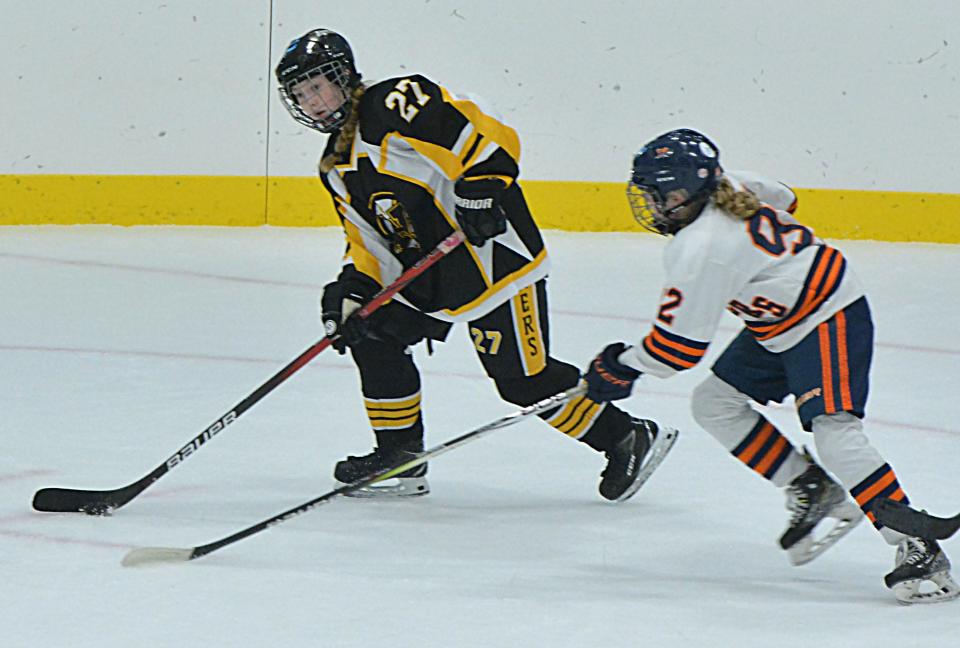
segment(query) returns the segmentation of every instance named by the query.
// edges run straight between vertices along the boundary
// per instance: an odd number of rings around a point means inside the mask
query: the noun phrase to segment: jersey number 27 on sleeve
[[[432,98],[422,90],[418,82],[406,78],[401,80],[395,85],[395,89],[388,94],[385,99],[385,106],[391,110],[396,109],[404,120],[410,123],[419,112],[420,108]],[[412,90],[413,95],[412,99],[408,94],[408,90]]]

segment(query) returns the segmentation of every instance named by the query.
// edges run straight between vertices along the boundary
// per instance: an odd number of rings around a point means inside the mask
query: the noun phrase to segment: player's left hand
[[[341,355],[345,353],[347,348],[357,345],[373,335],[372,328],[373,321],[360,317],[358,312],[381,288],[374,279],[355,271],[349,272],[345,271],[337,280],[324,286],[320,302],[321,320],[324,327],[325,336],[331,340],[331,346]]]
[[[640,371],[619,362],[618,358],[628,347],[622,341],[608,345],[593,359],[584,375],[584,379],[588,385],[587,398],[599,402],[604,402],[622,399],[630,396],[635,380],[641,375]]]
[[[506,186],[503,180],[491,177],[474,179],[462,177],[454,184],[456,218],[470,244],[479,247],[484,245],[486,241],[506,231],[507,217],[500,203]]]

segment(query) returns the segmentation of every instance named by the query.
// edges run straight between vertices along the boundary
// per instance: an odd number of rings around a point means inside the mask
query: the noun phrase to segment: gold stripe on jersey
[[[488,144],[494,144],[489,140],[479,135],[475,148],[469,151],[467,156],[463,161],[463,168],[469,168],[478,162],[488,148]]]
[[[588,399],[584,396],[580,396],[566,403],[558,412],[546,419],[549,424],[559,431],[576,439],[581,438],[590,428],[597,417],[604,409],[604,405]]]
[[[343,226],[347,235],[348,245],[346,253],[358,271],[376,280],[380,285],[384,285],[381,273],[381,266],[374,254],[369,251],[364,243],[359,227],[344,217]]]
[[[419,391],[412,396],[395,399],[363,399],[371,426],[375,430],[391,430],[409,427],[415,424],[420,416],[421,395]]]
[[[397,133],[390,133],[384,140],[384,145],[382,149],[383,157],[383,163],[385,164],[387,155],[386,146],[392,136],[405,142],[422,156],[432,161],[444,174],[449,180],[455,180],[462,175],[464,166],[454,153],[443,146],[404,136]]]
[[[358,162],[360,158],[369,157],[367,153],[360,153],[357,148],[357,142],[361,140],[358,134],[354,139],[351,145],[350,155],[348,160],[339,164],[335,164],[334,169],[342,176],[348,172],[357,170]]]
[[[474,155],[478,147],[480,140],[482,140],[482,135],[468,126],[472,131],[471,135],[468,139],[466,144],[462,150],[462,154],[454,149],[454,151],[460,158],[462,164],[465,168],[469,166],[468,162]]]
[[[496,179],[502,181],[507,188],[514,182],[514,178],[510,176],[505,175],[493,174],[489,174],[485,175],[472,175],[465,179],[469,181],[474,181],[486,179]]]
[[[428,192],[433,197],[434,205],[453,229],[459,228],[457,222],[446,210],[436,196],[436,188],[429,183],[430,177],[417,177],[403,172],[416,170],[418,165],[404,165],[401,159],[395,161],[390,159],[389,153],[392,140],[397,139],[410,144],[408,140],[396,133],[391,133],[386,136],[381,144],[379,152],[379,159],[375,165],[378,172],[418,186]],[[393,163],[392,168],[388,168],[388,163]],[[393,158],[401,158],[399,154]]]
[[[393,168],[388,168],[389,152],[389,145],[392,139],[396,138],[409,143],[407,139],[396,133],[390,133],[384,139],[380,147],[380,158],[377,164],[377,171],[382,174],[387,175],[420,187],[432,196],[435,207],[444,218],[452,229],[459,229],[459,223],[451,216],[437,197],[435,188],[427,180],[402,173],[402,163],[395,164]],[[486,286],[490,287],[493,283],[478,255],[477,250],[471,245],[461,246],[468,251]],[[439,147],[434,147],[439,150],[449,152]]]
[[[535,285],[529,285],[512,298],[511,303],[514,319],[514,325],[519,354],[526,376],[536,375],[544,370],[546,363],[545,342],[542,335],[538,313],[537,295]]]
[[[519,164],[521,149],[519,138],[515,130],[483,112],[474,102],[466,99],[455,99],[445,88],[440,87],[444,101],[450,104],[466,117],[480,134],[494,142],[502,148]]]
[[[543,248],[531,262],[526,264],[514,272],[505,276],[493,284],[477,297],[473,300],[456,309],[445,309],[443,312],[449,316],[455,317],[476,308],[485,301],[502,289],[511,283],[538,269],[547,257],[546,247]],[[478,267],[483,271],[482,267],[478,262]],[[472,250],[471,245],[467,248]]]
[[[386,167],[388,141],[393,137],[399,138],[424,157],[432,161],[444,174],[449,180],[455,180],[461,176],[465,170],[477,162],[492,144],[503,148],[518,164],[520,159],[520,140],[515,130],[483,112],[474,102],[463,99],[455,99],[444,88],[440,88],[445,101],[466,117],[475,131],[475,137],[468,138],[464,152],[467,157],[461,161],[458,153],[440,145],[410,137],[404,136],[396,132],[388,133],[381,143],[382,158],[377,168]]]
[[[474,143],[479,135],[470,123],[466,127],[461,130],[460,134],[451,149],[457,156],[463,159]]]

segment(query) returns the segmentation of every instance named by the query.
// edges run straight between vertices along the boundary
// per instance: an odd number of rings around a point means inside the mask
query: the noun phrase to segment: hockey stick
[[[33,500],[33,509],[46,512],[82,512],[92,515],[105,515],[129,502],[175,467],[200,450],[204,444],[234,422],[244,413],[298,371],[317,355],[332,344],[330,338],[323,338],[307,349],[259,387],[153,470],[142,478],[126,486],[111,490],[89,490],[62,488],[44,488],[37,491]],[[421,274],[460,245],[465,237],[461,230],[457,230],[442,241],[430,252],[401,274],[396,280],[376,294],[370,301],[356,312],[359,317],[366,318]]]
[[[936,517],[924,511],[918,511],[899,501],[884,498],[876,501],[872,507],[872,511],[879,522],[885,526],[910,536],[928,539],[946,539],[955,534],[960,527],[960,514],[949,518]]]
[[[131,549],[121,561],[124,566],[139,566],[149,564],[190,561],[201,557],[298,516],[329,502],[337,497],[351,493],[370,485],[396,476],[449,451],[481,438],[492,432],[514,424],[528,416],[546,411],[561,405],[570,399],[585,393],[586,387],[582,384],[518,410],[497,420],[474,429],[446,442],[426,450],[407,461],[371,474],[352,483],[339,487],[324,494],[217,541],[189,548],[149,547]]]

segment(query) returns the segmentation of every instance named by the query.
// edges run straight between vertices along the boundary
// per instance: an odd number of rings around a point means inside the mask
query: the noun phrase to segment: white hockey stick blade
[[[180,562],[186,562],[191,560],[193,549],[152,547],[144,547],[142,548],[136,548],[128,552],[124,557],[121,564],[126,567],[135,567],[165,563]]]

